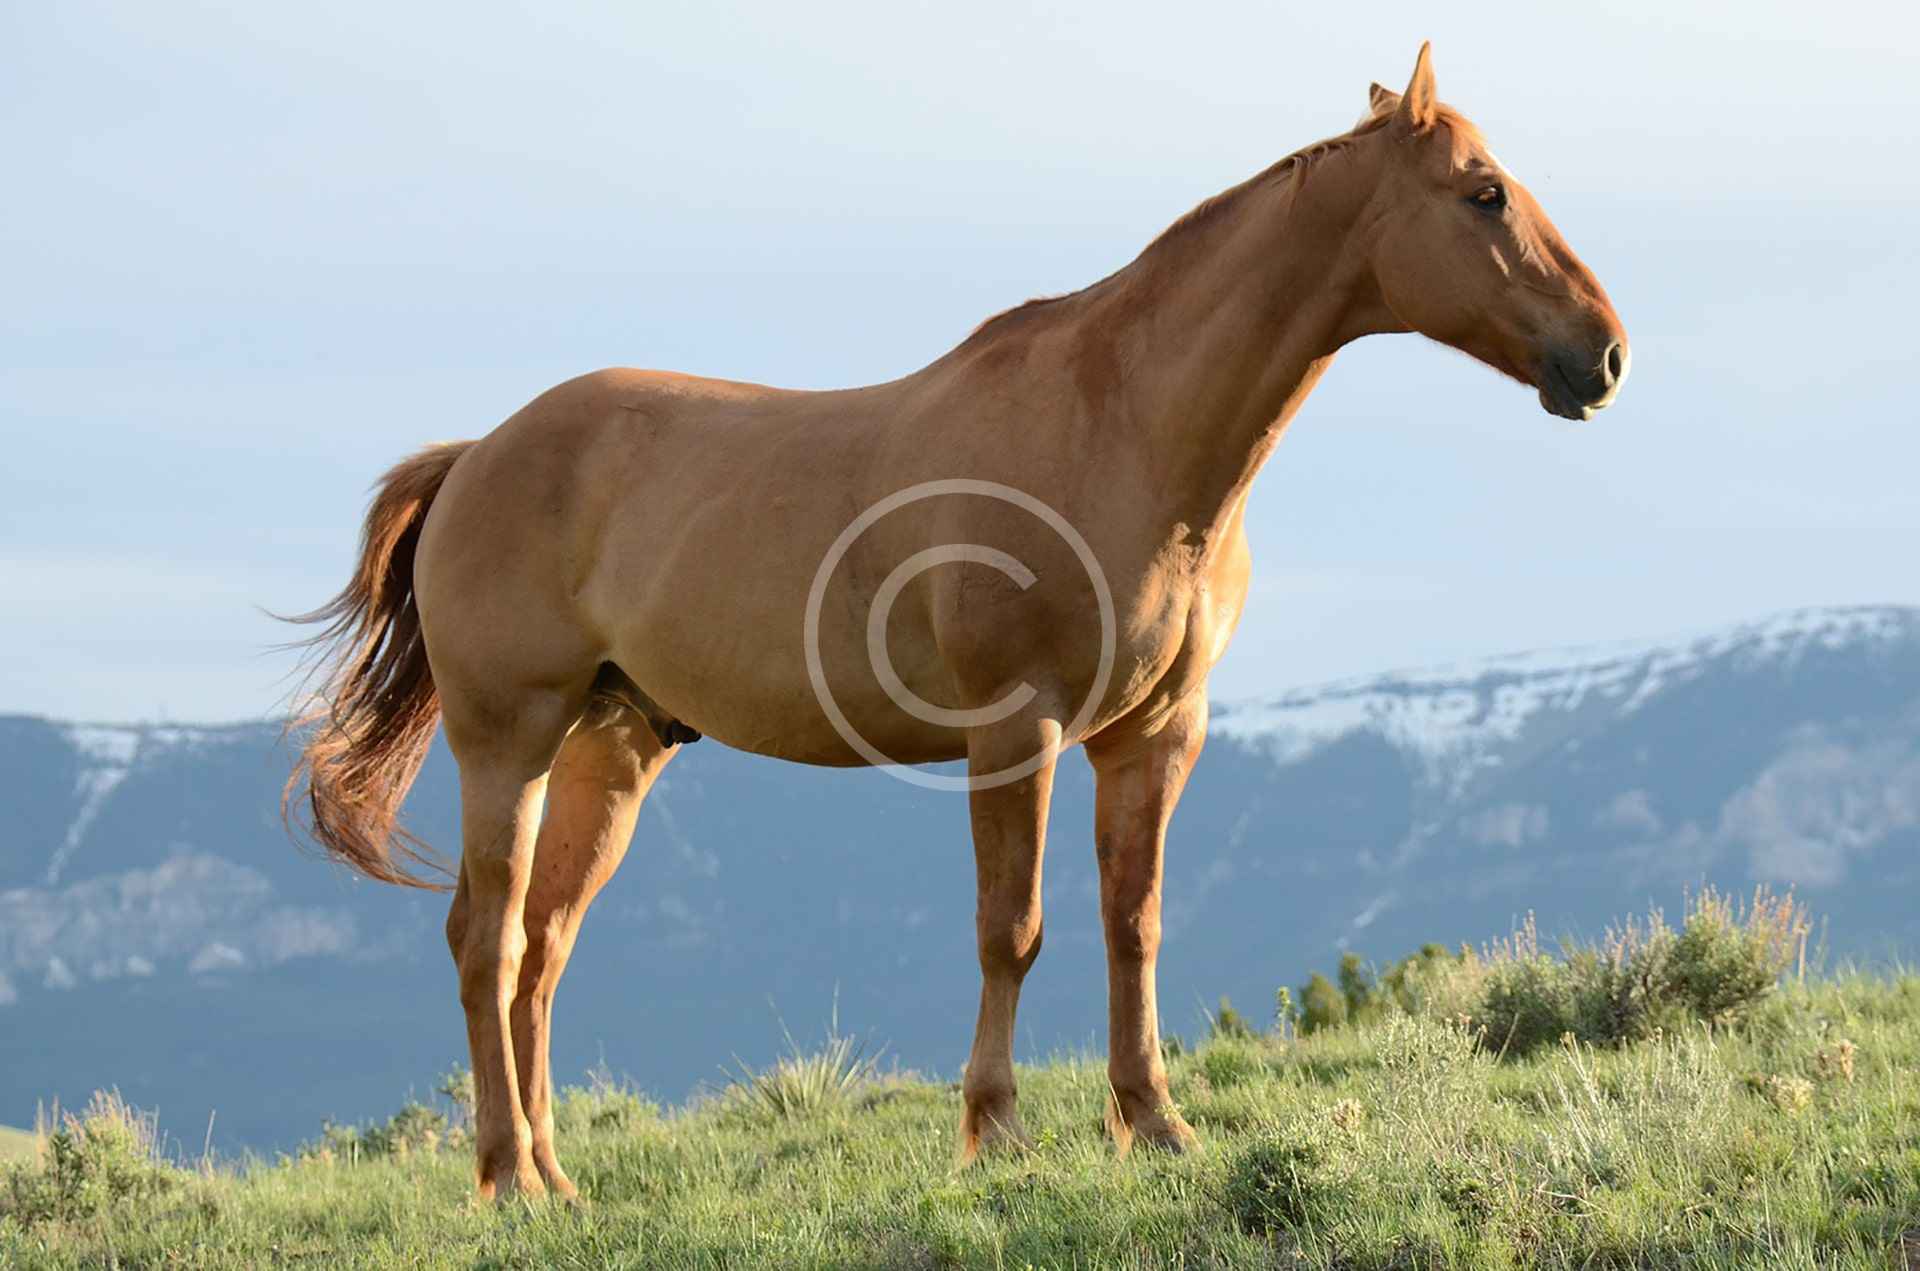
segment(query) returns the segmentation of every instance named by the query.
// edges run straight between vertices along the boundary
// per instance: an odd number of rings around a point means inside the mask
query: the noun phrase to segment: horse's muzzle
[[[1612,403],[1630,370],[1630,351],[1624,339],[1613,338],[1599,348],[1558,348],[1548,351],[1541,359],[1537,382],[1541,405],[1552,415],[1583,422]]]

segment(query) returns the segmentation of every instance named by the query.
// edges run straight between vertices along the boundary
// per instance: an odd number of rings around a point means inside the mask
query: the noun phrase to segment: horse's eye
[[[1468,200],[1476,207],[1487,212],[1499,212],[1507,206],[1507,195],[1503,185],[1493,184],[1481,188],[1472,194]]]

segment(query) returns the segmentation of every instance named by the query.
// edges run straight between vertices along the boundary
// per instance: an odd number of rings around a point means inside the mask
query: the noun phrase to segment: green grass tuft
[[[869,1055],[864,1045],[851,1038],[838,1035],[837,1018],[820,1050],[806,1053],[787,1033],[789,1053],[777,1059],[774,1065],[758,1074],[736,1059],[740,1080],[721,1094],[722,1103],[748,1120],[769,1119],[776,1121],[811,1117],[843,1109],[855,1094],[877,1080],[878,1055]]]

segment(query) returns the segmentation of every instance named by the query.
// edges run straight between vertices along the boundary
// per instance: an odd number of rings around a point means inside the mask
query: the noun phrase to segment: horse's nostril
[[[1619,381],[1624,373],[1625,355],[1623,342],[1615,341],[1608,346],[1604,360],[1606,385],[1611,386]]]

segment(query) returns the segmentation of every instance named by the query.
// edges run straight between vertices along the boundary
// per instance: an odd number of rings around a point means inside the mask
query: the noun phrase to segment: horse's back
[[[803,606],[812,571],[846,516],[828,508],[853,486],[848,469],[872,454],[862,431],[885,425],[869,390],[807,392],[648,370],[608,369],[569,380],[540,395],[469,449],[449,474],[423,528],[414,581],[436,666],[470,648],[476,662],[529,652],[527,672],[555,678],[590,675],[602,661],[614,661],[650,695],[676,703],[703,683],[759,693],[805,686],[797,639],[751,659],[716,661],[716,654],[746,633],[791,626]]]

